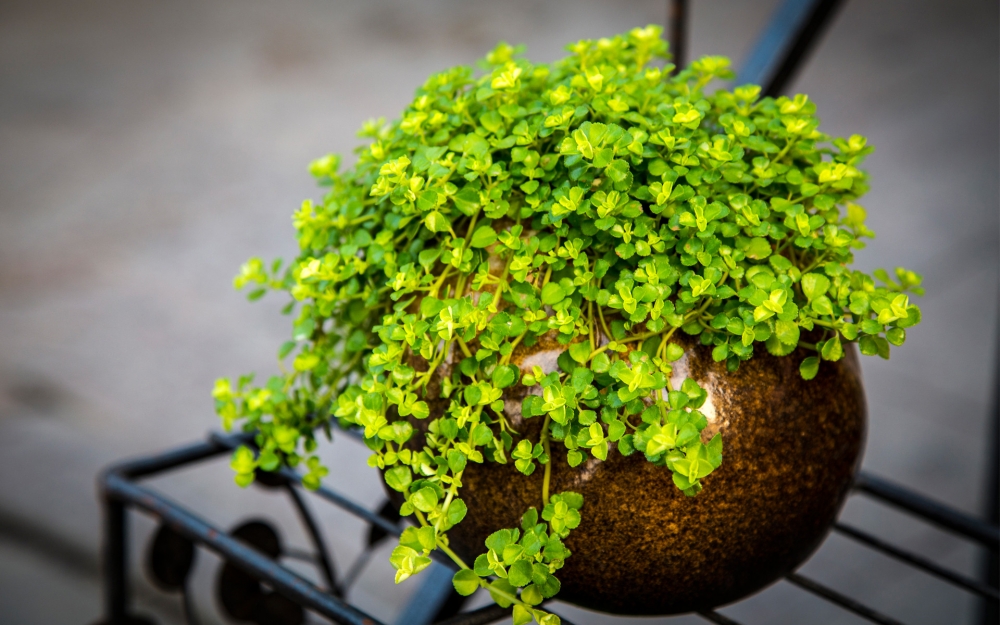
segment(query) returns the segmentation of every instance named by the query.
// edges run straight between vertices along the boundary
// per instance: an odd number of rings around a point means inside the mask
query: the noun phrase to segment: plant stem
[[[544,452],[547,458],[544,470],[542,493],[543,505],[549,504],[549,493],[551,477],[551,469],[553,461],[550,450],[549,432],[548,430],[550,422],[550,414],[547,413],[543,425],[541,436]]]
[[[605,321],[603,313],[603,307],[598,305],[598,313],[602,328],[605,336],[609,341],[613,339],[610,331]]]
[[[511,344],[511,350],[510,355],[504,357],[501,364],[508,364],[510,360],[513,355],[514,351],[523,338],[527,334],[527,330],[516,337],[514,341]]]
[[[429,524],[421,511],[414,509],[414,513],[418,520],[421,526],[429,526]]]
[[[511,252],[506,262],[502,273],[499,279],[499,283],[496,289],[491,307],[492,311],[496,311],[500,301],[504,287],[507,283],[507,278],[510,266],[514,256],[513,252]]]
[[[457,341],[462,351],[466,357],[472,357],[472,354],[464,340],[460,336],[456,336]]]
[[[522,601],[516,596],[496,588],[491,588],[491,585],[486,580],[480,579],[480,586],[492,594],[506,599],[512,603],[520,605],[533,612],[535,608]]]
[[[438,538],[435,545],[450,558],[462,569],[470,569],[470,567],[439,538]]]
[[[637,341],[641,341],[660,334],[660,332],[649,332],[631,336],[616,342],[620,344]],[[594,350],[590,355],[588,359],[592,359],[594,356],[607,350],[610,344],[610,343]]]
[[[678,328],[673,326],[670,331],[666,333],[661,341],[660,345],[658,346],[657,353],[658,354],[665,349],[667,343],[674,333]]]
[[[593,351],[597,346],[595,338],[595,320],[593,312],[593,301],[588,301],[588,314],[589,336],[591,351]]]
[[[444,519],[450,505],[456,493],[455,481],[453,481],[448,491],[445,501],[442,506],[442,513],[435,525],[435,533],[441,532],[440,527],[441,523]],[[461,470],[453,476],[453,480],[460,480],[463,472]]]
[[[444,270],[439,278],[431,288],[429,295],[437,297],[440,288],[444,281],[450,273],[452,266],[449,264],[445,266]]]

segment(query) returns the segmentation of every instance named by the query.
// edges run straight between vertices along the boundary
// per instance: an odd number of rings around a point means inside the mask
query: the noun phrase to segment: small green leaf
[[[473,234],[470,241],[470,245],[475,248],[484,248],[493,244],[497,239],[497,234],[491,226],[484,225],[477,228]]]
[[[231,458],[230,466],[236,473],[241,474],[252,473],[256,467],[257,463],[253,453],[247,446],[240,446],[234,452]]]
[[[541,297],[542,303],[546,305],[554,305],[565,299],[565,292],[561,286],[557,283],[549,282],[542,288]]]
[[[404,465],[398,465],[393,467],[385,472],[385,480],[387,485],[394,490],[405,493],[412,481],[412,474],[410,468]]]
[[[422,488],[411,496],[409,500],[415,508],[423,512],[428,513],[435,509],[438,503],[438,496],[436,491],[430,486]]]
[[[453,585],[457,593],[463,596],[469,596],[475,593],[480,587],[480,578],[473,570],[467,569],[459,569],[453,577]]]
[[[303,341],[311,338],[315,328],[315,321],[311,316],[294,325],[292,336],[293,341]]]
[[[583,364],[588,362],[590,354],[590,345],[589,341],[584,341],[582,342],[572,343],[569,347],[569,352],[572,359],[578,363]]]
[[[437,260],[441,255],[441,250],[437,247],[432,249],[426,249],[421,251],[418,256],[418,261],[426,270],[431,270]]]
[[[753,259],[762,260],[771,255],[772,251],[771,245],[764,237],[755,237],[751,239],[746,251],[746,256]]]
[[[844,352],[838,335],[822,343],[821,353],[823,360],[835,361],[840,360],[843,356]]]
[[[432,232],[447,232],[452,228],[449,220],[444,215],[437,211],[432,211],[424,219],[425,226]]]
[[[264,288],[257,288],[252,291],[247,295],[247,299],[252,302],[260,299],[266,294],[267,290]]]
[[[493,385],[498,388],[507,388],[517,383],[520,370],[516,365],[500,365],[493,370],[492,379]]]
[[[294,341],[288,341],[282,344],[279,350],[278,357],[279,359],[283,359],[296,347],[297,343]]]
[[[900,327],[896,327],[888,330],[886,333],[886,338],[891,345],[900,346],[905,342],[906,336],[906,330]]]
[[[536,584],[531,584],[523,589],[520,596],[521,600],[530,605],[534,606],[540,604],[544,599],[544,597]]]
[[[478,385],[472,385],[464,387],[463,391],[463,396],[466,403],[470,406],[474,406],[479,404],[482,397],[482,388]]]
[[[531,611],[519,604],[513,606],[512,617],[512,621],[513,625],[526,625],[532,622],[533,618]]]
[[[577,393],[584,393],[588,386],[593,382],[594,378],[593,372],[585,367],[580,366],[576,368],[571,375],[570,381],[573,388]]]
[[[354,331],[349,335],[345,345],[345,350],[350,353],[351,353],[363,350],[367,344],[366,334],[360,329]]]
[[[510,568],[508,572],[508,582],[515,587],[522,587],[531,583],[532,569],[531,563],[526,560],[517,560]]]
[[[471,437],[474,444],[480,446],[485,445],[493,439],[493,434],[489,427],[483,423],[479,423],[474,429]]]
[[[429,406],[426,402],[421,400],[414,403],[411,407],[411,413],[415,418],[420,419],[424,419],[428,417],[430,413]]]
[[[830,281],[826,276],[815,273],[807,273],[801,277],[801,285],[804,294],[809,301],[813,301],[818,297],[825,294],[830,286]]]
[[[453,449],[448,452],[448,465],[451,471],[456,474],[460,472],[465,468],[467,461],[466,455],[457,449]]]
[[[615,182],[623,182],[628,176],[630,172],[628,164],[625,160],[617,159],[612,161],[605,171],[610,179]]]
[[[308,371],[315,368],[319,364],[320,360],[319,356],[317,354],[310,352],[305,352],[297,355],[293,362],[293,366],[296,371]]]
[[[818,372],[820,361],[819,357],[806,357],[800,365],[800,374],[803,379],[808,380],[814,379]]]
[[[453,499],[448,508],[446,517],[449,523],[453,526],[461,522],[465,517],[468,511],[467,506],[463,500],[459,498]]]

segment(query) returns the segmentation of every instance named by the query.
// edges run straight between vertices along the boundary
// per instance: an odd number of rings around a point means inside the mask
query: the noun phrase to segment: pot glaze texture
[[[705,609],[733,602],[768,585],[794,569],[818,548],[839,512],[860,461],[866,426],[866,409],[857,354],[852,344],[839,362],[823,362],[815,380],[803,381],[798,370],[804,351],[777,358],[760,349],[733,374],[711,359],[710,349],[687,338],[676,340],[685,350],[685,356],[674,364],[673,387],[691,376],[709,392],[703,411],[709,421],[703,441],[720,431],[723,441],[723,465],[703,480],[704,490],[695,497],[685,496],[673,483],[670,470],[650,464],[639,451],[625,458],[613,448],[604,462],[591,457],[574,469],[568,466],[563,445],[552,444],[553,463],[550,492],[573,491],[583,494],[582,522],[564,542],[573,554],[556,574],[562,583],[558,599],[594,610],[625,615],[667,615]],[[466,518],[449,532],[452,548],[468,563],[484,551],[485,537],[498,529],[519,526],[520,516],[531,506],[541,509],[542,469],[524,477],[513,464],[467,464],[460,495],[469,508]],[[536,347],[518,349],[515,360],[525,372],[535,364],[551,372],[562,347],[544,338]],[[519,415],[522,396],[506,395],[504,409],[515,430],[537,441],[542,417],[525,420]]]

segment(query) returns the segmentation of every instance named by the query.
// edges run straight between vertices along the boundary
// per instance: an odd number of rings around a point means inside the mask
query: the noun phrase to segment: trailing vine
[[[532,64],[501,43],[482,62],[482,75],[461,66],[430,76],[399,120],[367,122],[359,135],[370,140],[346,171],[333,154],[314,161],[309,169],[328,190],[320,202],[305,201],[293,217],[302,253],[288,267],[251,258],[234,281],[238,289],[252,284],[252,301],[271,289],[292,294],[293,336],[278,352],[283,372],[258,387],[251,376],[217,381],[213,395],[224,426],[256,432],[256,449],[240,448],[231,459],[238,485],[250,484],[256,471],[304,465],[306,487],[317,488],[326,471],[315,454],[317,431],[329,437],[333,426],[362,428],[373,466],[383,470],[386,484],[405,499],[400,513],[414,519],[390,557],[399,583],[430,565],[429,552],[439,548],[456,562],[455,589],[466,596],[484,587],[500,605],[513,606],[514,623],[558,623],[558,618],[536,607],[560,589],[556,573],[570,554],[562,542],[581,521],[584,501],[576,492],[549,494],[553,445],[564,445],[570,466],[611,453],[638,454],[669,472],[684,494],[695,496],[724,457],[720,434],[708,438],[701,408],[707,393],[692,379],[672,381],[673,365],[685,352],[672,338],[678,331],[698,338],[731,372],[760,349],[785,357],[801,346],[813,353],[799,363],[802,377],[814,378],[823,363],[844,357],[844,342],[857,342],[862,354],[886,357],[921,317],[906,293],[921,294],[920,277],[911,271],[865,273],[850,268],[855,250],[871,235],[856,199],[867,190],[866,174],[857,167],[872,149],[861,136],[833,140],[819,132],[814,105],[806,96],[761,98],[757,85],[705,91],[711,82],[733,78],[727,58],[703,57],[675,74],[669,62],[659,27],[650,26],[608,39],[586,40],[568,46],[569,56],[551,65]],[[538,506],[525,512],[520,528],[500,529],[486,540],[486,552],[468,564],[450,550],[447,532],[468,514],[460,493],[465,466],[484,462],[511,463],[526,476],[542,469]],[[518,367],[518,357],[542,339],[564,345],[556,370]],[[518,434],[505,412],[504,399],[516,389],[524,396],[520,416],[543,421],[537,441]]]

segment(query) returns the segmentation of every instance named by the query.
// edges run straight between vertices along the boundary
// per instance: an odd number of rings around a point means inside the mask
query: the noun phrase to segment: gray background
[[[305,165],[327,151],[350,152],[363,119],[397,115],[429,72],[477,59],[499,39],[527,43],[530,59],[553,60],[569,40],[607,35],[666,19],[665,1],[433,2],[82,1],[32,0],[0,3],[0,476],[0,623],[88,623],[99,615],[98,551],[100,514],[94,495],[94,474],[112,459],[159,450],[198,437],[216,425],[209,393],[215,376],[275,371],[275,350],[290,332],[277,297],[251,306],[229,286],[240,263],[251,255],[290,256],[297,251],[289,216],[303,198],[317,195]],[[924,322],[890,361],[864,360],[871,421],[865,468],[975,514],[980,511],[994,361],[998,268],[998,19],[996,2],[854,0],[842,11],[794,87],[818,101],[823,130],[834,135],[865,134],[878,149],[868,162],[873,188],[865,203],[878,239],[857,256],[861,268],[904,265],[925,275]],[[806,573],[910,623],[970,623],[975,607],[969,596],[834,536],[804,568]],[[226,528],[251,514],[280,520],[289,543],[306,545],[283,499],[234,487],[224,461],[157,481],[158,486]],[[739,65],[776,1],[693,0],[692,54],[726,54]],[[966,544],[878,505],[851,500],[844,517],[966,572],[976,570],[976,551]],[[855,618],[782,583],[724,612],[748,623],[853,623]],[[384,548],[361,578],[350,598],[377,617],[393,620],[420,581],[393,587]],[[377,477],[365,465],[366,452],[348,440],[323,450],[340,485],[368,505],[382,500]],[[340,512],[322,510],[324,529],[340,564],[355,554],[364,528]],[[218,561],[202,553],[195,573],[196,601],[205,623],[220,622],[211,592]],[[139,608],[166,623],[180,619],[176,599],[151,590],[138,578]],[[566,607],[564,614],[578,623],[620,622]],[[139,520],[137,547],[153,525]]]

